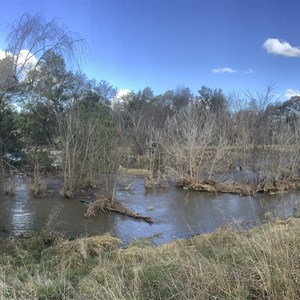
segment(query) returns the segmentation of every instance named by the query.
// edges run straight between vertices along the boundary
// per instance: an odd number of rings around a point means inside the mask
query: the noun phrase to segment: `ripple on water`
[[[62,198],[58,192],[63,182],[59,179],[47,180],[48,187],[51,191],[48,196],[41,198],[36,198],[32,196],[28,189],[30,181],[19,175],[16,179],[16,190],[14,195],[1,195],[0,208],[0,228],[6,228],[14,234],[19,234],[27,230],[38,230],[45,226],[49,219],[55,212],[59,212],[52,222],[51,227],[61,231],[70,236],[79,236],[104,233],[109,232],[127,242],[140,238],[154,236],[154,242],[158,244],[180,238],[188,237],[192,235],[213,231],[220,226],[233,222],[240,228],[248,228],[264,220],[267,214],[276,216],[285,217],[292,214],[294,207],[300,204],[299,193],[294,193],[274,195],[260,195],[256,198],[250,197],[241,197],[229,194],[214,194],[188,191],[171,187],[164,190],[145,191],[143,178],[137,178],[129,191],[118,190],[115,196],[129,208],[143,215],[152,217],[154,223],[150,225],[142,221],[111,213],[99,213],[98,217],[88,218],[83,217],[87,207],[80,202],[81,198],[69,199]]]

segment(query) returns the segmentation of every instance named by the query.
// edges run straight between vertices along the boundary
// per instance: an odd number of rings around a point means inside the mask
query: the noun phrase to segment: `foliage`
[[[165,178],[169,175],[177,176],[176,180],[190,181],[191,185],[208,181],[213,184],[228,180],[236,170],[253,174],[250,184],[260,191],[271,190],[265,186],[283,186],[288,180],[293,183],[285,186],[299,186],[292,181],[300,180],[300,171],[298,167],[299,127],[299,116],[300,106],[297,97],[282,104],[272,103],[276,99],[273,84],[268,85],[264,92],[248,92],[241,96],[231,97],[225,95],[221,89],[213,89],[202,85],[195,96],[188,87],[181,86],[156,96],[150,86],[137,92],[133,91],[117,100],[117,88],[104,80],[98,81],[88,79],[85,74],[69,70],[67,66],[67,56],[83,45],[79,36],[66,30],[54,20],[47,22],[39,16],[32,16],[25,14],[10,27],[6,57],[0,61],[0,126],[1,163],[3,154],[20,152],[22,147],[27,156],[27,164],[33,172],[33,187],[43,186],[39,179],[46,165],[51,165],[51,152],[55,152],[65,179],[64,195],[71,196],[79,189],[87,187],[101,187],[107,191],[112,188],[118,166],[141,168],[147,168],[151,171],[149,179],[154,180],[153,176]],[[32,49],[24,54],[21,49]],[[14,105],[19,112],[13,109]]]
[[[7,155],[14,157],[18,157],[18,158],[24,154],[22,150],[24,145],[21,139],[21,134],[18,125],[18,114],[12,107],[5,103],[0,103],[0,172],[1,176],[5,174],[7,170],[11,167],[12,161],[4,160]]]
[[[0,106],[0,129],[1,127],[0,134],[0,154],[1,156],[8,152],[9,153],[16,154],[20,153],[21,147],[22,149],[22,144],[20,140],[20,133],[18,130],[18,113],[10,106],[6,104],[2,103]]]
[[[117,131],[114,125],[110,107],[101,100],[101,95],[91,88],[88,81],[88,83],[83,82],[82,92],[77,94],[77,99],[72,103],[70,103],[63,113],[57,116],[58,124],[58,132],[57,147],[61,150],[63,161],[63,166],[65,182],[62,192],[64,196],[72,196],[79,188],[94,187],[98,187],[103,184],[107,193],[110,187],[110,182],[123,158],[120,148],[121,135]]]
[[[216,89],[214,90],[203,85],[199,91],[198,90],[199,96],[195,97],[201,104],[204,108],[209,110],[209,111],[218,115],[223,112],[227,110],[227,100],[221,89]]]
[[[16,84],[16,79],[14,76],[14,67],[12,58],[6,56],[5,58],[1,59],[0,60],[0,95],[4,95],[7,90],[15,84]],[[0,102],[1,104],[1,100]]]
[[[65,30],[64,26],[58,24],[56,20],[48,22],[39,15],[32,16],[28,14],[24,14],[10,26],[7,38],[8,46],[6,50],[6,59],[13,64],[6,68],[5,78],[6,76],[5,85],[1,87],[0,102],[3,102],[8,95],[8,101],[15,88],[22,92],[30,83],[30,85],[34,84],[34,81],[28,82],[23,81],[27,72],[31,70],[37,70],[45,56],[52,52],[54,52],[70,59],[74,58],[77,48],[84,48],[84,42],[78,34]]]

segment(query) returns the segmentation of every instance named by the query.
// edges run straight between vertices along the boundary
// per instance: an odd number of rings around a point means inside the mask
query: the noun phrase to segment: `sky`
[[[56,18],[71,31],[75,31],[86,41],[88,48],[81,66],[82,70],[90,79],[105,80],[122,90],[126,89],[137,91],[148,86],[152,88],[155,94],[163,93],[168,90],[183,86],[188,87],[195,93],[204,85],[213,89],[220,88],[226,93],[262,92],[270,84],[275,84],[276,88],[274,92],[284,100],[295,94],[300,94],[300,20],[299,16],[300,0],[274,0],[145,0],[42,0],[34,1],[0,0],[0,49],[4,50],[6,46],[7,25],[15,21],[24,13],[39,14],[49,21]]]

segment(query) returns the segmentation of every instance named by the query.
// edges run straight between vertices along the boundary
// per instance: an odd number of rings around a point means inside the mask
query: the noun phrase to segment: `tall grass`
[[[81,238],[71,241],[51,233],[51,239],[47,239],[45,231],[42,235],[29,235],[22,238],[2,240],[0,246],[0,299],[140,299],[281,299],[300,299],[300,219],[276,220],[273,224],[265,224],[249,231],[240,233],[229,227],[221,229],[213,233],[194,237],[187,240],[180,240],[157,247],[140,241],[122,249],[119,239],[107,235]]]

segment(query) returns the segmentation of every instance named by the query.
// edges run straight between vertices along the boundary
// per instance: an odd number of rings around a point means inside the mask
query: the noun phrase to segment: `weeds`
[[[12,169],[10,172],[9,180],[8,178],[4,185],[4,193],[7,195],[13,195],[15,192],[16,186],[16,182],[15,175],[13,171]]]
[[[70,241],[60,235],[53,239],[54,234],[49,235],[52,243],[47,243],[47,230],[40,234],[28,234],[20,238],[1,240],[0,247],[1,254],[0,275],[0,299],[159,299],[300,299],[300,262],[299,258],[300,248],[300,219],[288,219],[286,220],[276,220],[271,224],[267,223],[249,231],[240,233],[229,227],[221,229],[212,234],[197,236],[187,240],[180,240],[157,247],[150,243],[136,242],[125,248],[120,247],[122,241],[109,235],[78,238]]]

